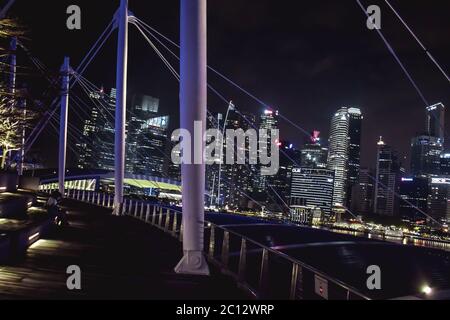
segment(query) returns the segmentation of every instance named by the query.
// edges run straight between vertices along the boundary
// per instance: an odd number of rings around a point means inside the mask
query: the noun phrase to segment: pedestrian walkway
[[[173,269],[182,256],[182,247],[179,241],[160,230],[128,217],[113,217],[109,209],[103,208],[68,200],[67,207],[70,223],[70,227],[52,232],[49,237],[39,240],[30,247],[24,259],[11,265],[0,265],[0,299],[189,299],[245,299],[243,292],[236,288],[233,281],[212,268],[212,277],[204,277],[180,275],[174,273]],[[66,284],[67,275],[66,270],[69,265],[78,265],[81,269],[81,290],[68,290]]]

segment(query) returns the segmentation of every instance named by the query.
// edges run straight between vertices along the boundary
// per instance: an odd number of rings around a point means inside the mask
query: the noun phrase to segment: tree
[[[34,116],[33,112],[21,107],[20,104],[23,103],[25,94],[23,90],[12,90],[5,85],[4,81],[1,81],[0,84],[0,145],[2,158],[0,165],[0,169],[5,170],[7,165],[6,159],[11,156],[11,152],[22,148],[23,133],[28,124]],[[22,29],[14,19],[0,19],[0,59],[3,60],[0,64],[0,71],[3,80],[10,74],[10,65],[7,59],[11,53],[9,49],[8,44],[13,37],[21,37],[24,33]]]
[[[11,152],[19,150],[22,146],[23,142],[23,133],[25,129],[29,128],[29,125],[35,117],[35,112],[28,109],[28,110],[14,104],[9,104],[9,96],[0,96],[0,147],[2,151],[2,156],[0,168],[5,171],[7,163],[6,160],[11,154]]]

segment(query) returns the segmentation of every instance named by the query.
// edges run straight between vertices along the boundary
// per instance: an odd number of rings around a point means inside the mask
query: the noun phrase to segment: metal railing
[[[298,300],[305,299],[370,300],[370,298],[357,290],[303,262],[277,250],[253,240],[226,227],[205,221],[205,254],[210,262],[219,267],[222,272],[232,277],[240,287],[257,299],[283,299]],[[158,228],[181,241],[183,232],[181,211],[173,207],[147,201],[129,198],[125,199],[120,211],[122,215],[130,216]],[[68,189],[65,197],[107,208],[113,208],[113,194],[90,191]]]

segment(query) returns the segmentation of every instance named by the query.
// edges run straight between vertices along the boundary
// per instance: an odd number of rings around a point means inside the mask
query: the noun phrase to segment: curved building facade
[[[343,207],[345,204],[347,189],[349,150],[349,117],[348,108],[344,107],[338,110],[334,115],[331,122],[328,159],[328,169],[334,171],[334,184],[333,203],[333,207]]]

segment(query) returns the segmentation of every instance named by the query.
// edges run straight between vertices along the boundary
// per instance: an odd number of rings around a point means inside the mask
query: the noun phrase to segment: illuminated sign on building
[[[143,126],[142,124],[142,128],[151,127],[155,127],[163,129],[167,129],[168,127],[169,117],[167,116],[161,116],[163,117],[158,117],[152,118],[147,120]]]
[[[450,178],[432,178],[431,183],[434,184],[450,184]]]

